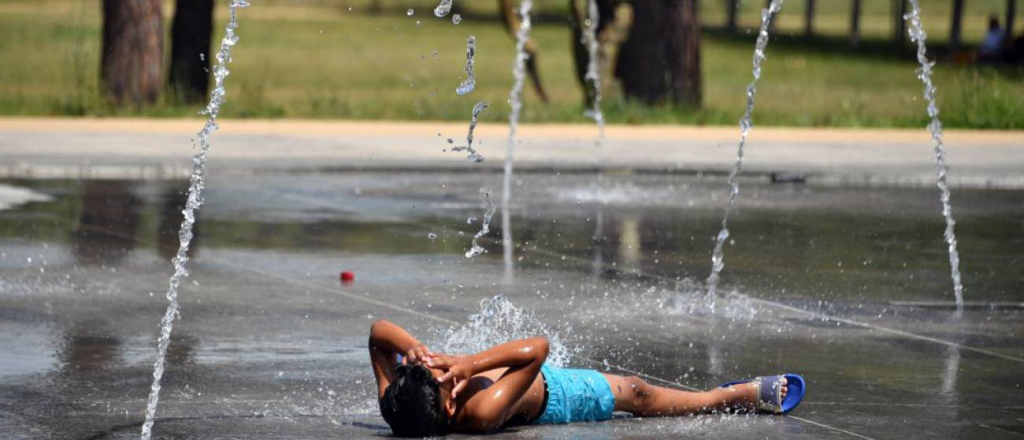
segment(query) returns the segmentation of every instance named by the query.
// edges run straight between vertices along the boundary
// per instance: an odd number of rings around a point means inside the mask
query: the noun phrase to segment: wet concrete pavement
[[[608,423],[514,428],[495,437],[541,439],[723,438],[874,439],[907,438],[1015,439],[1024,436],[1024,269],[1024,191],[965,189],[954,193],[967,299],[975,304],[957,321],[947,306],[953,298],[934,189],[745,183],[726,256],[722,297],[711,311],[701,293],[726,191],[722,179],[638,174],[521,174],[518,179],[512,226],[517,247],[510,271],[501,257],[499,224],[485,244],[490,252],[469,261],[462,256],[479,226],[466,218],[482,214],[480,186],[497,186],[501,176],[489,173],[361,173],[211,177],[198,225],[192,273],[181,290],[181,318],[175,328],[154,438],[255,439],[377,438],[390,433],[377,412],[366,351],[366,334],[373,319],[386,318],[408,327],[434,347],[473,348],[502,337],[544,332],[554,339],[568,365],[641,375],[656,384],[699,390],[733,379],[788,371],[802,374],[810,381],[807,399],[790,417],[716,416],[667,419],[618,418]],[[185,181],[134,181],[19,180],[0,183],[33,190],[37,200],[0,214],[0,437],[15,439],[118,439],[138,436],[151,377],[157,334]],[[339,283],[340,270],[354,270],[356,283]],[[515,318],[519,309],[532,311],[532,318]]]

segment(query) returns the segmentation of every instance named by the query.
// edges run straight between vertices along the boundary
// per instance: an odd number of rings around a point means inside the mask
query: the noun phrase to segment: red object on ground
[[[340,280],[344,283],[350,283],[354,282],[354,277],[355,279],[354,273],[350,271],[343,271],[340,275]]]

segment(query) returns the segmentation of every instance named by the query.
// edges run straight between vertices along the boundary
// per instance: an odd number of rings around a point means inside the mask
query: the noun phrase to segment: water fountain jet
[[[509,117],[509,135],[507,140],[503,179],[503,188],[501,204],[502,216],[502,234],[503,256],[505,267],[505,282],[511,281],[512,273],[513,240],[511,229],[511,219],[509,210],[515,146],[519,119],[522,106],[522,95],[525,78],[525,65],[529,55],[526,51],[526,45],[530,36],[532,0],[522,0],[519,12],[522,18],[520,27],[516,33],[517,41],[516,45],[517,55],[514,62],[513,71],[514,80],[509,99],[511,110]]]
[[[709,305],[713,309],[718,296],[717,291],[720,273],[724,266],[724,256],[723,247],[725,240],[729,237],[728,222],[739,188],[738,177],[742,169],[745,145],[749,132],[752,127],[752,114],[754,107],[756,92],[756,84],[761,75],[761,65],[765,58],[764,52],[769,40],[769,33],[772,17],[781,10],[783,0],[772,0],[768,7],[762,10],[762,20],[753,57],[753,79],[746,89],[747,104],[745,112],[740,121],[741,133],[736,160],[728,178],[728,182],[731,188],[722,221],[722,228],[716,238],[716,243],[712,256],[712,270],[706,282]]]
[[[940,200],[946,225],[944,236],[948,246],[949,259],[955,299],[957,310],[956,317],[962,316],[964,307],[958,247],[954,229],[955,221],[953,217],[950,199],[950,192],[947,182],[948,169],[945,159],[945,150],[943,141],[942,124],[939,118],[939,110],[936,100],[936,88],[931,81],[931,73],[934,63],[928,60],[926,53],[926,35],[921,23],[919,0],[910,0],[911,10],[904,18],[910,23],[908,30],[910,37],[917,45],[916,57],[921,66],[917,71],[917,75],[924,85],[924,97],[927,102],[927,112],[930,118],[929,128],[933,140],[937,174],[937,185],[940,191]]]
[[[174,321],[178,314],[178,288],[181,280],[189,275],[186,267],[190,243],[193,237],[192,231],[195,220],[195,213],[203,203],[202,193],[207,153],[210,147],[209,136],[219,128],[216,121],[225,95],[224,80],[230,73],[226,66],[231,60],[231,48],[240,40],[234,29],[238,28],[237,15],[237,8],[250,6],[246,0],[233,0],[230,4],[230,18],[216,58],[218,63],[214,70],[215,85],[209,103],[202,113],[209,116],[203,128],[197,135],[199,142],[199,150],[193,157],[193,172],[191,176],[187,202],[182,213],[184,217],[179,230],[179,248],[173,260],[175,271],[169,280],[169,286],[166,296],[168,300],[168,307],[161,321],[161,329],[158,341],[158,355],[154,366],[153,381],[148,399],[144,422],[141,433],[141,440],[150,440],[161,388],[161,382]]]

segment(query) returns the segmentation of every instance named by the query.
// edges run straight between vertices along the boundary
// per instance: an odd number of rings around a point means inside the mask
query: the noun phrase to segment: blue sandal
[[[786,374],[778,376],[759,377],[749,381],[741,381],[726,383],[720,387],[724,388],[741,384],[756,383],[758,396],[756,407],[756,413],[785,414],[797,407],[804,397],[806,388],[805,381],[799,374]],[[782,399],[781,392],[781,381],[784,377],[787,381],[787,395]]]

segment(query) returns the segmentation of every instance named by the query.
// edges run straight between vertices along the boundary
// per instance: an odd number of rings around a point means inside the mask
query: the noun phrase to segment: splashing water
[[[525,66],[528,56],[525,48],[530,36],[532,0],[522,0],[520,6],[521,24],[516,34],[517,40],[516,46],[517,54],[513,68],[514,83],[510,91],[509,101],[511,108],[509,119],[509,135],[507,140],[503,179],[503,188],[501,204],[502,214],[502,243],[507,276],[511,276],[512,242],[511,219],[509,209],[511,197],[511,181],[513,172],[514,152],[519,119],[522,106],[522,95],[525,78]]]
[[[467,160],[472,162],[479,163],[484,161],[484,157],[477,152],[472,146],[474,138],[474,132],[478,122],[478,115],[484,110],[489,107],[488,103],[482,101],[475,104],[472,111],[472,118],[469,127],[467,137],[467,145],[463,147],[464,146],[453,147],[451,151],[462,151],[464,150],[468,152]]]
[[[188,198],[183,212],[184,218],[179,229],[179,248],[173,262],[175,271],[169,280],[169,286],[166,296],[169,303],[166,312],[161,321],[161,329],[158,341],[158,355],[154,365],[153,380],[146,410],[146,415],[141,434],[142,440],[150,440],[161,388],[161,382],[174,321],[178,313],[178,287],[181,280],[189,275],[186,266],[189,248],[193,235],[192,231],[195,220],[195,213],[203,203],[202,193],[206,158],[210,147],[209,138],[212,133],[219,128],[216,120],[225,95],[224,80],[230,73],[226,66],[231,60],[231,50],[240,38],[234,33],[238,26],[237,17],[237,8],[250,6],[246,0],[233,0],[230,4],[230,18],[226,28],[226,33],[221,42],[221,47],[216,56],[218,64],[214,70],[215,84],[209,103],[201,113],[209,116],[203,128],[197,135],[199,142],[199,151],[192,159],[194,169],[191,177]]]
[[[437,7],[433,10],[436,17],[441,18],[445,17],[449,13],[452,8],[452,0],[441,0]]]
[[[467,61],[464,70],[468,77],[460,83],[456,90],[457,95],[466,95],[474,90],[476,84],[474,70],[474,62],[476,37],[471,35],[467,39]]]
[[[572,332],[570,327],[553,328],[543,323],[530,311],[515,305],[504,294],[481,300],[479,312],[470,316],[467,323],[455,325],[437,332],[429,345],[434,351],[453,354],[466,354],[475,353],[512,340],[540,336],[547,337],[550,347],[546,364],[557,367],[564,367],[579,350],[566,342],[566,338]]]
[[[741,134],[736,161],[729,175],[728,179],[731,189],[722,222],[722,228],[717,237],[716,243],[712,256],[712,270],[706,282],[707,290],[707,297],[712,308],[717,297],[717,290],[720,273],[724,266],[723,244],[729,236],[728,221],[735,199],[739,192],[738,176],[741,171],[744,154],[744,148],[749,132],[752,127],[752,113],[754,108],[756,91],[756,84],[761,74],[761,65],[765,58],[764,52],[769,41],[768,31],[772,17],[781,10],[783,0],[772,0],[768,8],[762,10],[762,20],[753,57],[753,79],[746,89],[747,103],[745,112],[740,121]]]
[[[936,88],[931,81],[931,74],[934,62],[929,61],[926,55],[926,41],[927,35],[923,29],[920,14],[919,0],[910,0],[911,11],[903,17],[911,23],[908,29],[911,40],[917,43],[917,59],[922,66],[917,71],[917,75],[924,85],[924,97],[927,102],[927,112],[931,119],[928,126],[931,132],[934,148],[937,172],[937,185],[940,191],[940,198],[942,205],[942,211],[946,224],[944,237],[948,245],[949,259],[958,317],[963,314],[963,287],[961,282],[960,261],[954,229],[955,221],[953,217],[950,199],[951,195],[947,182],[948,169],[945,159],[945,151],[942,136],[942,124],[939,118],[939,110],[936,100]]]
[[[592,108],[585,113],[586,116],[594,119],[597,124],[599,130],[598,145],[602,144],[604,139],[604,130],[605,122],[603,113],[601,107],[601,101],[602,97],[600,67],[599,62],[599,53],[600,49],[597,34],[597,30],[600,17],[596,0],[588,0],[588,18],[586,22],[584,37],[584,41],[588,49],[589,55],[589,61],[585,78],[591,82],[594,89],[594,99]]]
[[[490,188],[483,187],[485,188],[480,188],[480,193],[484,194],[486,206],[484,216],[482,221],[481,230],[476,233],[473,238],[471,244],[471,249],[465,253],[465,258],[472,258],[485,252],[484,248],[478,244],[478,240],[489,233],[489,225],[496,209],[495,205],[490,200]],[[475,218],[470,218],[468,223],[472,223]]]
[[[710,309],[705,297],[705,286],[696,279],[683,278],[673,282],[657,286],[651,286],[645,290],[631,288],[624,292],[619,292],[584,308],[571,311],[568,315],[580,320],[600,323],[612,320],[642,320],[652,322],[666,318],[673,321],[679,316],[711,316],[725,320],[749,322],[760,316],[770,317],[772,326],[777,328],[784,324],[777,321],[777,316],[772,309],[763,307],[741,295],[723,295],[716,308]],[[635,307],[642,303],[644,307]]]

